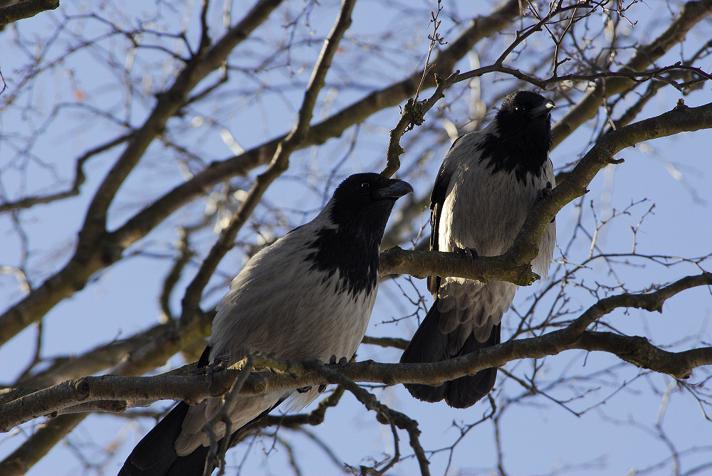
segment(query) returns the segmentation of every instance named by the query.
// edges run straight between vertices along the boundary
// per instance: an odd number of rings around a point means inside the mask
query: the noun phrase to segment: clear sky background
[[[629,368],[616,374],[620,381],[604,381],[592,395],[569,404],[577,412],[603,400],[625,381],[636,380],[597,408],[579,417],[541,396],[507,410],[502,417],[502,441],[506,468],[511,475],[573,474],[590,475],[629,474],[669,457],[670,449],[655,435],[657,422],[678,451],[689,451],[680,474],[712,461],[712,423],[705,419],[697,402],[684,390],[663,393],[674,381],[658,374],[637,379],[638,369]],[[590,202],[602,219],[634,202],[643,201],[603,230],[598,242],[609,252],[631,251],[631,229],[654,203],[654,213],[647,215],[639,233],[639,252],[690,257],[712,253],[712,160],[712,134],[707,130],[655,141],[621,152],[625,164],[605,169],[593,182],[584,205],[586,218],[591,221]],[[101,342],[133,334],[157,322],[159,311],[156,297],[169,263],[155,257],[167,252],[175,238],[175,225],[200,210],[201,204],[184,208],[140,245],[143,253],[101,273],[85,290],[55,307],[46,318],[46,356],[80,353]],[[387,28],[421,54],[418,61],[392,51],[390,64],[380,59],[364,61],[359,72],[339,67],[338,58],[322,96],[335,95],[335,103],[318,109],[319,118],[422,66],[422,55],[427,49],[427,15],[405,21],[381,2],[366,0],[357,3],[351,35],[363,38]],[[32,262],[35,282],[40,282],[63,263],[78,231],[88,199],[117,154],[113,151],[88,164],[88,181],[81,197],[32,210],[22,218],[37,254]],[[700,287],[669,300],[661,314],[636,311],[614,313],[606,320],[626,333],[648,336],[653,342],[679,350],[710,340],[711,291]],[[101,415],[89,417],[69,438],[73,445],[59,444],[29,475],[71,475],[83,470],[76,448],[99,460],[109,444],[118,441],[113,458],[104,466],[105,474],[115,473],[137,439],[152,426],[153,420],[128,420]],[[291,79],[297,85],[255,101],[225,99],[217,108],[232,108],[226,125],[245,149],[287,130],[293,120],[309,70],[297,70]],[[376,423],[374,416],[348,395],[321,426],[309,429],[333,445],[339,460],[358,466],[364,456],[393,451],[390,430]],[[292,226],[309,219],[321,205],[324,178],[342,156],[353,130],[348,130],[343,139],[297,153],[292,160],[302,170],[322,170],[310,187],[295,181],[296,171],[271,188],[267,198],[274,207],[282,207]],[[490,408],[485,402],[463,411],[414,401],[401,385],[376,392],[385,403],[418,419],[426,450],[449,446],[460,433],[451,423],[475,422]],[[109,138],[117,128],[101,121],[88,125],[84,112],[72,112],[34,147],[34,154],[57,167],[62,177],[71,176],[73,158],[103,137]],[[97,68],[90,54],[73,56],[67,67],[76,73],[70,82],[65,75],[47,76],[29,99],[40,109],[50,107],[73,84],[91,100],[120,102],[110,71]],[[120,224],[139,206],[182,180],[174,161],[162,160],[160,148],[153,148],[130,179],[112,213],[112,225]],[[398,121],[397,107],[375,115],[359,132],[359,144],[338,174],[378,169],[383,165],[389,130]],[[449,475],[488,474],[496,461],[493,426],[488,422],[472,430],[455,451]],[[415,319],[387,323],[415,311],[394,282],[383,284],[367,334],[409,337],[417,326]],[[286,452],[278,447],[263,458],[271,443],[262,441],[233,450],[228,459],[235,464],[249,451],[243,474],[287,474]],[[35,164],[26,175],[9,167],[15,154],[11,146],[0,144],[3,187],[9,194],[42,190],[54,181],[50,174]],[[564,372],[585,376],[616,362],[608,355],[567,352],[547,359],[546,379]],[[632,291],[696,272],[692,266],[662,267],[646,263],[646,267],[622,267],[619,274]],[[35,332],[29,329],[0,349],[0,382],[10,381],[29,359]],[[307,437],[280,430],[295,441],[304,474],[338,474],[338,470]],[[635,6],[630,13],[653,38],[671,18],[662,1],[651,0]],[[551,153],[555,165],[567,164],[586,151],[589,131],[580,131]],[[7,216],[0,216],[0,264],[16,264],[20,247]],[[203,135],[197,126],[191,137],[205,153],[206,160],[228,157],[231,152],[216,135]],[[320,39],[332,24],[337,4],[326,0],[309,20],[316,39]],[[21,61],[9,40],[10,32],[0,33],[0,65],[6,78]],[[674,108],[680,94],[668,87],[647,106],[640,119]],[[428,192],[447,143],[436,149],[428,168],[432,175],[415,177],[413,183],[419,196]],[[570,204],[557,216],[559,244],[570,236],[576,220],[576,208]],[[0,435],[0,459],[17,447],[38,420],[13,433]],[[462,18],[490,11],[495,2],[447,2]],[[401,352],[363,345],[357,356],[386,362],[397,361]],[[0,302],[10,304],[22,296],[11,276],[0,276]],[[30,36],[57,22],[49,13],[23,22],[19,28]],[[0,129],[9,135],[23,127],[24,118],[10,110],[0,116]],[[689,36],[687,48],[697,47],[712,36],[710,21],[698,25]],[[603,265],[594,264],[584,275],[588,282],[612,283],[614,278]],[[233,252],[225,258],[220,270],[229,276],[239,272],[243,257]],[[135,0],[122,6],[128,19],[154,10]],[[710,86],[685,98],[690,107],[711,101]],[[467,122],[466,108],[454,104],[448,117],[459,127]],[[498,389],[512,397],[522,389],[499,373]],[[286,34],[278,20],[258,30],[261,38]],[[499,77],[493,74],[480,80],[486,96],[496,93]],[[572,310],[594,303],[589,293],[573,293]],[[447,452],[432,456],[433,474],[444,474]],[[390,474],[414,474],[417,468],[412,459],[397,466]],[[139,122],[153,102],[136,103],[130,117]],[[519,291],[515,306],[522,309],[537,286]],[[259,44],[238,51],[249,64],[259,51]],[[313,60],[319,41],[294,52]],[[443,33],[450,40],[462,29],[445,20]],[[583,239],[576,245],[575,258],[587,256],[589,244]],[[526,374],[531,362],[514,362],[508,369]],[[250,242],[259,241],[246,226],[238,238]],[[87,8],[91,2],[61,7],[75,13]],[[418,151],[407,149],[402,159],[405,168]],[[560,387],[554,397],[565,400],[574,394]],[[644,474],[671,474],[670,464]],[[340,90],[345,74],[358,85]],[[407,282],[398,280],[408,296],[418,298]],[[207,299],[213,303],[226,289],[222,285]],[[510,332],[517,319],[510,313],[504,318]],[[660,64],[671,63],[680,51],[672,51]],[[275,81],[282,86],[290,78],[274,73]],[[417,290],[425,297],[425,281],[417,280]],[[406,435],[401,435],[402,451],[409,452]],[[203,249],[209,245],[212,236],[201,237]],[[691,382],[700,382],[705,373],[698,371]],[[663,418],[659,416],[663,403],[669,406]],[[483,65],[489,52],[480,50]],[[181,364],[175,357],[166,368]],[[433,2],[416,2],[419,9]],[[419,222],[427,223],[425,210]]]

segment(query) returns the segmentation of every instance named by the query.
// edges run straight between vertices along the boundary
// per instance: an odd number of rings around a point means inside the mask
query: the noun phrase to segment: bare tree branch
[[[97,190],[85,216],[75,254],[63,268],[22,300],[0,315],[0,344],[4,343],[28,325],[39,319],[60,300],[83,287],[89,277],[97,270],[119,259],[122,251],[121,246],[105,235],[106,213],[119,188],[139,161],[150,144],[163,130],[168,119],[179,111],[189,92],[205,77],[223,64],[232,50],[266,19],[279,4],[280,0],[260,0],[247,15],[211,47],[198,51],[178,76],[172,86],[158,96],[158,102],[145,122],[131,134],[128,144]]]
[[[408,28],[396,36],[388,25],[354,30],[342,38],[354,3],[253,1],[251,11],[232,10],[240,2],[200,0],[197,5],[156,1],[135,8],[110,4],[99,10],[68,2],[39,19],[40,31],[22,23],[0,38],[10,56],[0,75],[7,119],[0,131],[0,206],[9,253],[0,267],[4,295],[12,301],[0,317],[0,345],[14,338],[33,342],[6,371],[0,391],[0,421],[17,447],[0,462],[0,474],[25,474],[60,441],[88,474],[107,472],[134,441],[135,431],[122,431],[87,444],[80,432],[70,434],[88,414],[105,414],[113,423],[159,418],[161,411],[137,409],[156,400],[245,395],[336,383],[336,390],[308,414],[266,416],[238,431],[229,445],[244,444],[239,472],[263,458],[302,474],[301,445],[316,444],[322,457],[346,473],[446,472],[470,459],[463,448],[475,429],[492,423],[495,454],[477,463],[485,471],[506,473],[511,448],[509,409],[553,407],[577,416],[592,412],[657,439],[670,454],[663,460],[630,467],[644,475],[669,468],[680,475],[700,470],[685,461],[712,449],[666,432],[662,420],[672,398],[691,398],[712,421],[708,333],[694,307],[710,286],[710,250],[685,256],[686,245],[678,239],[670,252],[658,230],[668,197],[656,189],[624,189],[631,202],[621,203],[620,183],[619,152],[644,141],[710,127],[711,105],[678,108],[650,119],[674,94],[698,105],[712,76],[704,66],[712,56],[712,49],[703,29],[711,11],[707,1],[663,1],[669,14],[651,15],[639,0],[530,1],[508,0],[491,13],[472,19],[464,9],[439,0],[433,12],[426,4],[394,2],[377,6]],[[253,372],[187,366],[163,374],[163,364],[195,360],[210,331],[214,305],[243,261],[316,212],[341,177],[385,162],[387,175],[397,172],[421,192],[397,206],[382,245],[380,290],[374,319],[378,332],[362,339],[376,360],[392,362],[431,301],[417,278],[433,274],[528,284],[538,279],[529,267],[542,229],[558,214],[557,257],[544,284],[520,290],[503,326],[511,340],[460,359],[417,365],[358,362],[339,367],[312,362],[285,362],[257,354]],[[559,165],[558,188],[535,204],[513,247],[501,256],[470,259],[461,255],[426,251],[428,189],[441,152],[457,135],[478,129],[508,93],[532,86],[545,89],[562,111],[554,146],[575,131],[572,158]],[[81,299],[97,299],[95,280],[114,278],[123,262],[140,271],[135,283],[151,285],[156,295],[143,317],[112,319],[96,308],[110,337],[103,342],[88,334],[77,353],[53,354],[51,343],[67,312],[58,305],[92,283]],[[496,390],[474,412],[460,413],[435,449],[422,445],[420,431],[438,430],[416,417],[422,409],[406,398],[395,413],[390,404],[397,383],[439,383],[492,366],[504,366]],[[346,392],[375,413],[389,442],[352,465],[341,460],[337,439],[325,440],[308,426],[322,424],[335,406],[354,412],[340,401]],[[699,207],[709,200],[700,177],[709,169],[695,154],[671,155],[672,143],[692,151],[706,137],[693,135],[641,145],[638,150],[653,160],[639,164],[654,177],[661,166]],[[660,414],[654,424],[619,420],[612,402],[629,392],[660,401]],[[633,308],[658,312],[671,297],[692,288],[653,328],[651,316],[629,317]],[[611,464],[594,457],[584,462],[567,460],[550,475]],[[0,0],[0,19],[10,6],[40,4],[31,0]],[[40,323],[38,335],[15,336],[32,323]],[[222,467],[225,444],[210,448]],[[111,287],[118,297],[133,298],[132,289]],[[54,220],[63,215],[52,236],[40,236]],[[675,332],[659,336],[659,325],[670,326],[674,317]],[[327,142],[294,160],[290,154]],[[594,366],[585,365],[591,351],[599,352]],[[268,141],[257,122],[270,134],[286,132]],[[234,156],[219,161],[226,146]],[[705,247],[694,232],[689,242]]]
[[[260,394],[329,383],[343,385],[349,392],[352,385],[345,382],[343,377],[356,381],[382,383],[389,385],[397,383],[415,383],[436,385],[491,367],[499,367],[515,359],[538,358],[574,349],[609,351],[638,366],[682,378],[688,377],[694,368],[712,364],[712,348],[704,347],[676,353],[664,351],[651,345],[646,339],[585,331],[589,326],[604,316],[619,308],[636,308],[660,312],[665,301],[686,290],[702,286],[712,286],[712,273],[703,273],[698,275],[688,276],[653,291],[635,294],[625,293],[600,300],[564,329],[548,333],[542,336],[515,340],[479,350],[468,355],[440,362],[420,364],[382,364],[370,361],[338,366],[338,373],[319,363],[307,364],[284,362],[258,356],[254,358],[255,368],[266,367],[277,373],[251,375],[241,389],[246,394]],[[30,394],[4,404],[0,411],[0,429],[6,430],[25,421],[85,402],[103,400],[141,401],[168,398],[193,402],[227,393],[241,371],[229,371],[188,375],[176,371],[154,377],[133,377],[111,376],[87,377],[62,383]]]
[[[238,232],[247,221],[269,186],[283,173],[288,169],[290,155],[304,140],[310,125],[317,99],[340,42],[351,23],[351,16],[356,0],[343,0],[339,16],[325,42],[315,65],[298,114],[297,122],[292,130],[278,145],[267,169],[258,176],[239,209],[233,216],[204,260],[198,272],[187,288],[182,301],[183,307],[182,319],[188,319],[198,308],[202,292],[220,261],[231,247]]]
[[[30,208],[38,205],[51,203],[68,198],[79,195],[82,186],[86,179],[84,169],[84,165],[88,160],[97,155],[101,154],[126,141],[131,137],[131,133],[127,133],[119,136],[112,140],[91,149],[84,153],[76,160],[75,171],[71,186],[66,190],[45,195],[31,196],[26,197],[10,202],[0,203],[0,213],[16,210]]]
[[[627,63],[621,72],[638,72],[652,64],[685,36],[690,29],[712,12],[712,3],[704,1],[688,1],[684,6],[678,18],[659,36],[649,44],[638,47],[636,55]],[[567,137],[583,123],[594,116],[604,100],[608,97],[623,91],[632,85],[630,78],[612,78],[600,82],[584,99],[579,101],[552,130],[552,147],[555,147]]]

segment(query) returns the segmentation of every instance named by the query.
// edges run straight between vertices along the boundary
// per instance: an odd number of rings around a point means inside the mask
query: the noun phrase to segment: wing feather
[[[485,135],[482,131],[474,131],[459,137],[454,141],[444,159],[438,172],[431,195],[430,207],[431,211],[431,217],[430,221],[431,225],[430,248],[431,251],[441,251],[446,249],[446,245],[439,243],[439,236],[440,220],[444,204],[452,187],[452,181],[458,170],[458,168],[463,166],[463,155],[457,151],[462,147],[463,143],[471,144],[479,140]],[[442,281],[440,276],[429,276],[427,280],[428,288],[435,297]],[[462,141],[463,138],[468,140]],[[476,160],[473,156],[472,160]]]

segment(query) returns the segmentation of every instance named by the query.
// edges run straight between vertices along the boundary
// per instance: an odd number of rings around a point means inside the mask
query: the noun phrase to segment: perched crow
[[[371,173],[351,175],[341,183],[324,209],[310,222],[293,230],[252,257],[233,281],[231,288],[220,304],[212,328],[212,334],[199,366],[218,361],[230,363],[248,353],[257,352],[290,361],[328,360],[332,357],[351,359],[364,335],[376,296],[380,244],[389,215],[397,199],[413,190],[408,183]],[[209,398],[196,406],[181,402],[136,446],[120,471],[119,475],[202,475],[209,449],[209,439],[203,427],[221,407],[219,398]],[[231,419],[233,433],[288,398],[291,409],[301,408],[318,396],[318,388],[304,388],[294,392],[240,397]],[[213,428],[218,438],[226,437],[223,423]]]
[[[441,165],[431,196],[431,237],[430,246],[432,250],[461,252],[482,256],[495,256],[506,252],[519,232],[532,205],[542,194],[555,185],[552,165],[548,157],[550,142],[550,113],[553,103],[533,92],[521,91],[508,95],[492,123],[482,131],[468,133],[456,140]],[[436,299],[401,358],[401,362],[435,362],[457,357],[500,342],[500,324],[503,314],[511,305],[516,289],[512,283],[495,281],[486,283],[466,279],[431,277],[427,284]],[[444,399],[452,407],[463,408],[471,406],[491,390],[496,378],[496,368],[489,368],[472,375],[447,382],[440,386],[407,385],[408,391],[418,399],[434,402]],[[533,265],[535,272],[546,276],[555,244],[555,225],[552,221],[543,238]]]

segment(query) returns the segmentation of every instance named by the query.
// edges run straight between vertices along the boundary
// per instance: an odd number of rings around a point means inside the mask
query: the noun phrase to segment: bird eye
[[[370,188],[370,183],[366,182],[362,182],[360,185],[360,188],[365,190]]]
[[[520,109],[520,107],[519,106],[515,106],[514,109],[514,111],[519,111]]]

